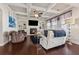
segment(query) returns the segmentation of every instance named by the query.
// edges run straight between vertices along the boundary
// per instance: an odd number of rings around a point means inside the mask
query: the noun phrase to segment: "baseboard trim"
[[[75,40],[71,41],[73,43],[79,45],[79,41],[75,41],[77,40],[73,41]]]
[[[0,44],[0,46],[3,46],[9,42],[10,41],[6,41],[6,42]]]

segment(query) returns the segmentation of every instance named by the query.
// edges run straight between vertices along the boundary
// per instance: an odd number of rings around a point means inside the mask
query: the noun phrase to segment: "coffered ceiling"
[[[40,18],[46,19],[46,20],[57,15],[69,10],[73,7],[74,4],[58,3],[8,3],[7,5],[18,15],[23,15],[27,17],[33,17],[34,16],[34,12],[33,14],[34,10],[38,12],[38,13],[42,13],[41,17]]]

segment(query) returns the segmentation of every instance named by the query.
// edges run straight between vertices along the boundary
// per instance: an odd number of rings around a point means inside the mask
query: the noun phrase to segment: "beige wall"
[[[70,35],[70,41],[76,44],[79,44],[79,8],[73,8],[72,11],[72,16],[75,20],[75,24],[73,25],[71,25],[71,32],[70,30],[71,34],[70,32],[71,37]]]

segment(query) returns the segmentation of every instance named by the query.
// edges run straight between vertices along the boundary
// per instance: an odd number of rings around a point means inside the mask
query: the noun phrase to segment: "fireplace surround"
[[[30,34],[36,34],[37,32],[37,28],[30,28]]]

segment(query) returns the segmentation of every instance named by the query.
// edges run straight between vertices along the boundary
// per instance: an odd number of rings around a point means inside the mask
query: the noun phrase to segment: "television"
[[[29,26],[38,26],[38,21],[36,20],[29,20]]]

